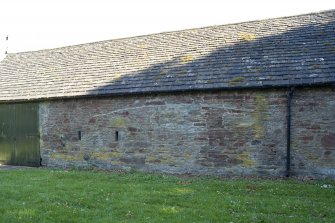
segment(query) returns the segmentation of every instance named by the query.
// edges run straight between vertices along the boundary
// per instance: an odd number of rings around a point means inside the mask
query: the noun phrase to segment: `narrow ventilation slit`
[[[119,132],[117,130],[115,133],[115,141],[119,141]]]

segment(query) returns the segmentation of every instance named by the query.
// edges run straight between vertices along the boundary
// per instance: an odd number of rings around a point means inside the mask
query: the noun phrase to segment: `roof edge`
[[[117,97],[138,96],[156,94],[168,94],[200,92],[209,92],[226,91],[249,90],[270,90],[289,89],[293,87],[297,89],[298,88],[306,88],[311,87],[309,88],[324,87],[335,87],[335,81],[324,83],[303,84],[299,84],[291,85],[291,84],[279,86],[268,85],[256,86],[240,86],[228,87],[206,88],[197,88],[177,90],[172,91],[170,90],[145,91],[141,92],[116,93],[94,94],[81,95],[69,96],[57,97],[59,96],[37,98],[35,99],[27,99],[5,100],[0,100],[0,104],[11,103],[23,103],[36,102],[53,101],[60,100],[81,99],[98,98]]]

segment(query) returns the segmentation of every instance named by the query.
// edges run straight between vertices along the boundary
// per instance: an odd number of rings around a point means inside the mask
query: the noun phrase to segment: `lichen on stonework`
[[[256,39],[256,35],[252,33],[240,33],[239,36],[243,41],[252,41]]]
[[[229,81],[229,86],[235,86],[243,84],[246,80],[244,77],[238,76],[240,77],[236,77]]]

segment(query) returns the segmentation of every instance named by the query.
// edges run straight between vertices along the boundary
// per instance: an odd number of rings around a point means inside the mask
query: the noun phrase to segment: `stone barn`
[[[112,40],[38,51],[8,54],[0,64],[0,163],[5,164],[39,166],[114,169],[134,169],[142,171],[220,175],[314,176],[319,177],[335,177],[335,10],[311,14],[187,30]]]

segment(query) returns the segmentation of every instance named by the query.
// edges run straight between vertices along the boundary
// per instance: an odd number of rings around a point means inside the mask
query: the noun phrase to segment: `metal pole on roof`
[[[6,37],[6,49],[5,54],[9,53],[8,52],[8,34]]]

